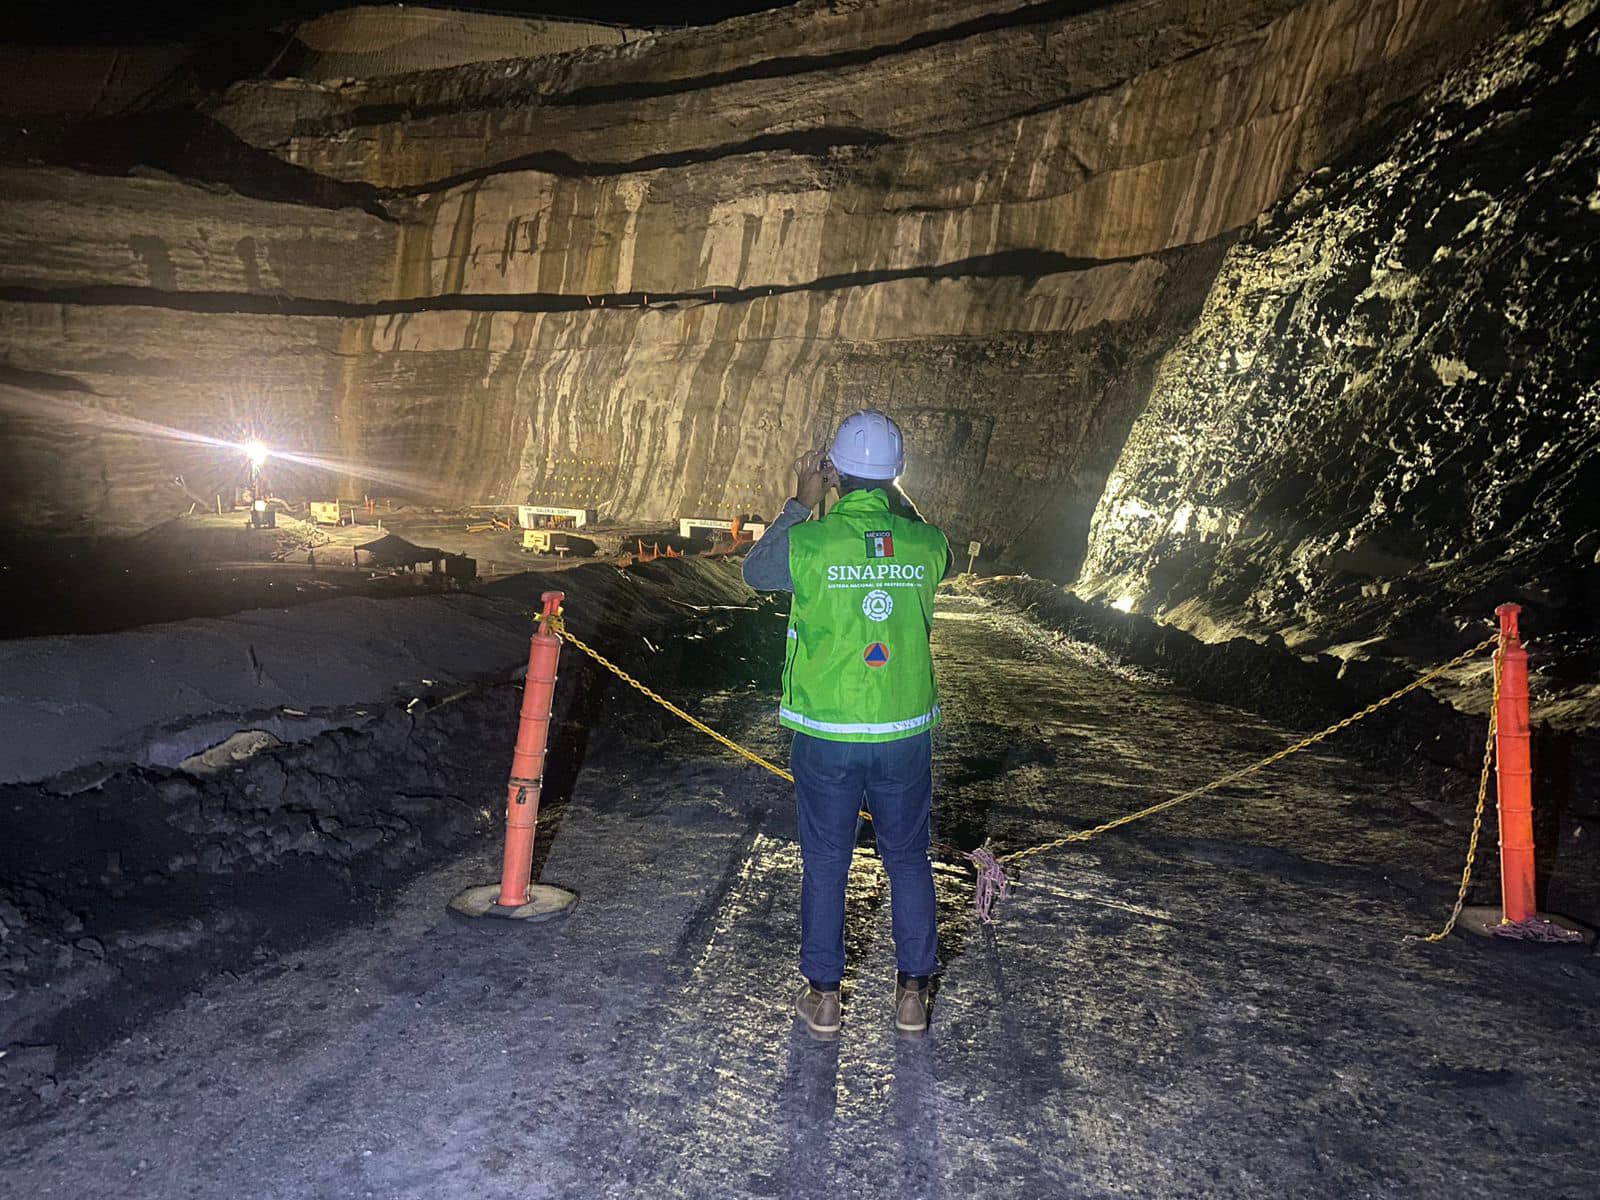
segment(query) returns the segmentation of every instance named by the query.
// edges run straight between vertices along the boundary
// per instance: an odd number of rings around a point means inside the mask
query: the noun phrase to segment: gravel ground
[[[1591,1197],[1600,1186],[1600,1154],[1593,1142],[1600,960],[1585,950],[1492,944],[1459,936],[1438,947],[1402,941],[1443,919],[1466,840],[1473,780],[1376,761],[1355,742],[1312,749],[1253,782],[1030,865],[993,934],[974,923],[967,873],[940,867],[944,974],[930,1038],[897,1040],[888,1015],[893,966],[886,879],[865,853],[851,882],[846,1031],[830,1045],[797,1034],[789,1014],[800,873],[788,789],[616,692],[600,692],[572,797],[545,821],[543,877],[583,896],[567,920],[535,929],[469,926],[443,915],[451,894],[494,874],[493,842],[482,837],[384,891],[353,921],[345,897],[329,895],[325,934],[210,979],[101,1050],[52,1068],[0,1135],[0,1192],[8,1195],[494,1197],[910,1196]],[[1022,620],[971,596],[945,600],[935,635],[949,721],[937,742],[939,836],[960,845],[1022,846],[1202,781],[1291,738],[1284,724],[1183,696],[1158,680],[1074,655]],[[769,672],[781,628],[769,609],[753,613],[685,659],[672,683],[711,720],[781,758],[770,689],[725,681]],[[1577,916],[1596,909],[1592,834],[1580,824],[1562,845],[1549,888]]]

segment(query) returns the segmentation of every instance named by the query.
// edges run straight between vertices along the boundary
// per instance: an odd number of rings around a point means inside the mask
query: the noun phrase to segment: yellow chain
[[[1147,807],[1085,830],[1077,831],[1038,845],[999,856],[1000,864],[1013,863],[1075,843],[1087,841],[1104,833],[1159,813],[1256,773],[1298,752],[1317,744],[1353,724],[1362,720],[1447,672],[1465,663],[1498,641],[1496,634],[1356,713],[1251,765],[1238,769],[1210,782]]]
[[[997,857],[1000,864],[1013,863],[1075,843],[1087,841],[1102,834],[1156,814],[1254,774],[1353,725],[1466,662],[1499,641],[1497,633],[1354,714],[1255,763],[1183,793],[1093,827],[1068,834],[1053,840]],[[736,742],[661,696],[567,629],[560,613],[550,616],[536,615],[551,631],[636,690],[737,755],[792,784],[794,775]],[[1493,720],[1491,715],[1491,728],[1468,862],[1456,908],[1444,932],[1429,938],[1434,941],[1448,933],[1458,915],[1469,879],[1482,814],[1488,775],[1488,755],[1492,752]],[[1499,658],[1495,659],[1495,697],[1499,686]]]
[[[626,683],[706,735],[745,759],[792,784],[795,780],[791,773],[732,740],[669,701],[604,656],[568,630],[559,614],[548,617],[541,613],[535,617],[544,623],[559,637],[584,653]]]
[[[1466,858],[1456,899],[1446,922],[1439,931],[1424,936],[1422,940],[1433,943],[1442,941],[1449,936],[1455,927],[1464,905],[1472,876],[1484,813],[1495,747],[1498,707],[1502,675],[1503,653],[1497,650],[1493,660],[1492,696],[1475,809]]]

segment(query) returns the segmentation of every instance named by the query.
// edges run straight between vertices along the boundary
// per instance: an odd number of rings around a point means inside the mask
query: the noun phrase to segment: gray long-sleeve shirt
[[[780,514],[768,528],[759,541],[745,553],[742,569],[744,580],[751,588],[761,591],[783,591],[792,593],[794,589],[789,563],[789,546],[788,529],[811,518],[811,511],[791,497],[785,504]]]

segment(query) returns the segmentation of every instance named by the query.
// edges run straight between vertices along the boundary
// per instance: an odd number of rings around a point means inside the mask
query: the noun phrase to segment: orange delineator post
[[[532,637],[517,736],[507,794],[506,835],[498,904],[506,909],[521,906],[529,901],[535,833],[561,642],[543,619]],[[542,593],[544,618],[558,614],[565,593],[553,591]]]
[[[1535,852],[1532,819],[1530,737],[1528,681],[1528,655],[1521,642],[1518,625],[1519,605],[1507,602],[1495,610],[1501,621],[1501,684],[1496,719],[1497,804],[1499,817],[1503,920],[1514,925],[1538,916],[1535,898]]]

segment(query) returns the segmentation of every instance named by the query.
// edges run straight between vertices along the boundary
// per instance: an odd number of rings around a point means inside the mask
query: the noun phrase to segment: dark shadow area
[[[521,701],[520,658],[503,677],[466,685],[418,680],[413,696],[345,709],[308,710],[301,719],[326,731],[289,744],[264,736],[232,753],[220,749],[183,768],[84,768],[41,783],[0,786],[0,909],[12,931],[2,950],[13,987],[0,1044],[48,1045],[61,1064],[78,1062],[134,1025],[204,987],[206,980],[246,970],[268,957],[321,942],[358,921],[378,918],[407,882],[446,858],[478,848],[486,881],[498,872],[506,779]],[[678,562],[651,564],[649,585],[602,565],[558,578],[577,590],[578,628],[620,664],[648,677],[714,641],[731,608],[726,570]],[[619,704],[616,679],[569,647],[560,670],[543,791],[535,879],[560,835],[563,812],[591,751],[591,729],[613,720]],[[502,600],[523,598],[549,587],[553,577],[515,576],[486,588]],[[233,719],[242,732],[275,725],[262,714],[239,713]],[[674,583],[704,606],[662,602]],[[612,738],[602,745],[608,758],[637,752]],[[675,651],[660,659],[638,630]]]
[[[355,208],[386,221],[394,220],[381,202],[380,190],[368,184],[338,180],[289,163],[277,155],[244,142],[223,125],[196,111],[167,107],[156,110],[66,121],[44,119],[28,121],[26,134],[14,128],[0,142],[6,159],[70,168],[98,175],[131,175],[141,171],[161,172],[191,183],[224,187],[245,197],[327,209]]]
[[[2,1042],[48,1043],[63,1063],[79,1061],[138,1022],[202,987],[209,977],[246,970],[265,956],[312,943],[351,923],[379,916],[386,896],[430,862],[487,834],[497,772],[464,734],[477,728],[512,729],[516,691],[501,686],[432,713],[409,712],[399,704],[303,743],[260,753],[230,769],[207,773],[142,769],[114,773],[64,797],[46,785],[10,785],[0,790],[0,819],[11,833],[0,840],[0,897],[26,917],[22,934],[5,945],[12,981],[23,986],[12,1001]]]
[[[17,42],[35,44],[130,44],[238,37],[281,22],[305,20],[350,7],[341,0],[253,0],[231,5],[217,5],[201,0],[170,0],[132,10],[123,0],[15,0],[11,36]],[[468,6],[468,10],[531,18],[552,17],[663,28],[709,25],[733,17],[783,8],[793,0],[701,0],[691,8],[664,11],[660,5],[621,0],[500,0],[493,4]]]
[[[445,589],[447,581],[423,571],[407,574],[374,573],[370,565],[351,566],[348,550],[338,562],[325,550],[322,563],[309,566],[304,560],[302,535],[288,528],[249,530],[241,513],[232,529],[185,530],[185,536],[171,536],[164,526],[132,538],[64,535],[51,538],[0,537],[0,582],[9,597],[0,639],[62,634],[96,634],[183,619],[220,616],[255,608],[285,608],[351,595],[400,598]],[[283,561],[293,552],[301,561]]]
[[[827,1194],[834,1118],[837,1110],[841,1040],[816,1041],[798,1027],[790,1031],[780,1119],[787,1148],[784,1195],[795,1200],[812,1200],[820,1193]]]

